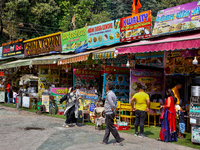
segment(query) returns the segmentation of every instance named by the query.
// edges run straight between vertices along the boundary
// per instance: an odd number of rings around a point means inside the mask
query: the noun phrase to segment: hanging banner
[[[0,47],[0,59],[2,59],[2,47]]]
[[[87,27],[76,30],[64,33],[61,34],[62,50],[64,52],[71,52],[75,51],[75,53],[79,53],[85,51],[85,50],[88,46],[87,41],[87,28],[85,28]]]
[[[138,39],[147,38],[149,38],[152,34],[152,29],[151,24],[152,26],[151,19],[151,11],[149,10],[141,13],[135,14],[134,14],[131,16],[126,17],[122,18],[121,17],[120,29],[121,37],[120,42],[130,41]]]
[[[100,71],[86,70],[74,69],[73,85],[77,87],[78,88],[87,88],[89,90],[92,88],[98,89],[99,79],[100,75]]]
[[[153,95],[159,94],[162,98],[160,99],[164,98],[164,83],[163,85],[164,80],[163,73],[160,71],[147,70],[139,69],[131,69],[130,75],[131,79],[130,86],[130,100],[133,96],[133,95],[139,92],[141,86],[145,86],[146,87],[146,91],[149,95],[150,93],[150,97]]]
[[[115,44],[120,42],[120,19],[118,19],[116,20],[107,22],[100,24],[99,24],[92,26],[87,27],[88,43],[88,48],[94,48],[102,46]]]
[[[187,51],[189,50],[184,50],[182,51],[166,52],[166,61],[165,74],[168,75],[199,75],[200,73],[200,50],[193,50]],[[194,59],[195,55],[198,62],[198,64],[197,65],[193,65],[192,63]]]
[[[2,44],[2,53],[1,54],[1,49],[0,52],[0,53],[3,59],[4,58],[19,56],[24,56],[24,46],[23,39],[21,39],[7,43]]]
[[[137,65],[149,66],[158,67],[162,67],[163,69],[164,65],[164,56],[165,52],[163,51],[158,51],[160,52],[156,52],[142,53],[136,53],[135,56],[135,60],[136,58],[135,63]]]
[[[199,23],[200,18],[199,11],[200,1],[197,1],[193,2],[170,8],[158,11],[156,21],[154,26],[153,35],[157,35],[169,33],[178,32],[189,30],[192,30],[200,27],[200,21]]]
[[[103,91],[103,98],[107,98],[106,97],[105,93],[106,95],[105,86],[108,82],[109,83],[113,85],[113,90],[112,90],[115,94],[117,96],[117,100],[120,100],[124,102],[129,102],[129,89],[130,77],[129,72],[130,74],[130,69],[125,68],[121,68],[106,66],[104,72],[105,72],[104,74]]]

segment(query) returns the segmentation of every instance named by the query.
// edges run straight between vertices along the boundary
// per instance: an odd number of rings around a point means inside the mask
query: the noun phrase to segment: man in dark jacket
[[[118,105],[117,103],[117,99],[115,94],[112,90],[112,85],[108,83],[109,84],[106,84],[105,88],[107,92],[106,97],[105,103],[104,106],[106,117],[105,124],[106,122],[106,129],[104,138],[102,142],[100,143],[103,144],[108,144],[109,137],[110,133],[110,131],[116,140],[116,144],[115,142],[114,145],[118,145],[123,146],[123,144],[121,143],[123,140],[120,136],[114,125],[114,120],[116,113],[116,109]]]

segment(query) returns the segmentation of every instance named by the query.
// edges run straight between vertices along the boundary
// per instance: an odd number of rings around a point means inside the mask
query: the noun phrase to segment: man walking
[[[135,110],[135,117],[136,115],[135,124],[135,136],[138,136],[139,135],[138,128],[139,122],[140,124],[140,135],[139,137],[143,138],[148,136],[144,135],[144,127],[146,116],[146,112],[148,112],[150,107],[150,99],[148,94],[144,92],[146,87],[142,86],[141,85],[140,92],[135,94],[131,100],[131,104],[133,107],[133,101],[136,101]]]
[[[114,118],[116,114],[116,109],[118,105],[117,103],[117,99],[115,94],[112,90],[112,85],[108,83],[107,85],[106,83],[105,89],[107,93],[106,96],[106,98],[104,106],[106,117],[106,121],[105,119],[106,126],[105,135],[103,141],[102,140],[101,144],[108,144],[109,137],[110,133],[110,131],[116,140],[116,143],[113,144],[116,145],[123,146],[123,144],[121,143],[123,140],[124,139],[120,138],[119,134],[114,125]]]

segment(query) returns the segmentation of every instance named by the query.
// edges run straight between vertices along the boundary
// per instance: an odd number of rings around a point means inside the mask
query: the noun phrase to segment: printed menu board
[[[158,67],[164,67],[164,56],[165,52],[163,51],[159,51],[161,52],[157,52],[141,53],[136,53],[135,56],[135,60],[136,58],[135,63],[137,65],[151,66]]]
[[[151,18],[151,11],[149,10],[141,13],[135,14],[134,14],[131,16],[126,17],[122,18],[121,17],[120,30],[120,35],[121,37],[120,42],[130,41],[138,39],[147,38],[148,38],[152,35]]]
[[[187,75],[200,74],[200,50],[181,50],[183,51],[167,52],[166,53],[166,61],[165,74],[168,75]],[[193,65],[192,62],[194,60],[194,56],[196,56],[196,58],[198,61],[198,65]]]
[[[45,105],[46,111],[47,112],[49,112],[49,103],[50,105],[49,100],[49,95],[42,95],[42,105]]]
[[[143,86],[147,87],[146,88],[146,92],[151,96],[155,94],[159,94],[164,98],[164,80],[163,73],[160,71],[147,70],[139,69],[131,69],[130,76],[130,81],[131,79],[130,86],[130,98],[132,98],[132,96],[140,91],[140,87]]]
[[[106,45],[109,45],[114,44],[120,42],[120,19],[117,19],[117,20],[106,22],[101,24],[97,24],[97,25],[87,27],[88,48],[94,48]]]
[[[113,91],[117,97],[117,99],[126,102],[128,102],[129,98],[129,89],[130,77],[129,72],[130,70],[126,68],[121,68],[106,66],[104,72],[105,72],[104,74],[103,91],[103,98],[107,98],[106,97],[105,93],[106,95],[105,86],[108,82],[109,83],[113,85]]]
[[[93,86],[96,90],[98,88],[100,73],[100,71],[87,70],[75,69],[74,70],[73,85],[78,88],[87,88],[88,90],[93,89]]]
[[[84,51],[88,46],[87,41],[87,29],[86,27],[84,28],[78,29],[76,30],[63,33],[61,33],[62,50],[64,52],[76,51],[75,52],[75,53],[79,53]]]
[[[153,35],[156,35],[170,33],[183,31],[190,30],[200,27],[200,21],[199,23],[200,18],[199,11],[200,1],[196,1],[194,2],[193,2],[170,8],[158,11],[156,21],[154,26]]]

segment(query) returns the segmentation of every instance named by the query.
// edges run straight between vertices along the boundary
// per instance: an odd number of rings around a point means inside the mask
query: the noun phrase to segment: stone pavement
[[[5,107],[0,105],[0,150],[72,150],[76,149],[89,150],[100,150],[104,149],[113,150],[129,150],[133,149],[140,150],[186,150],[193,150],[190,148],[170,143],[159,142],[153,139],[147,138],[141,139],[130,134],[120,133],[120,136],[125,139],[124,146],[113,146],[114,138],[110,135],[110,143],[107,145],[103,145],[99,143],[102,139],[104,134],[104,131],[95,130],[93,126],[89,126],[85,125],[77,127],[66,128],[62,127],[64,120],[62,119],[41,115],[37,115],[33,113],[17,109]]]

